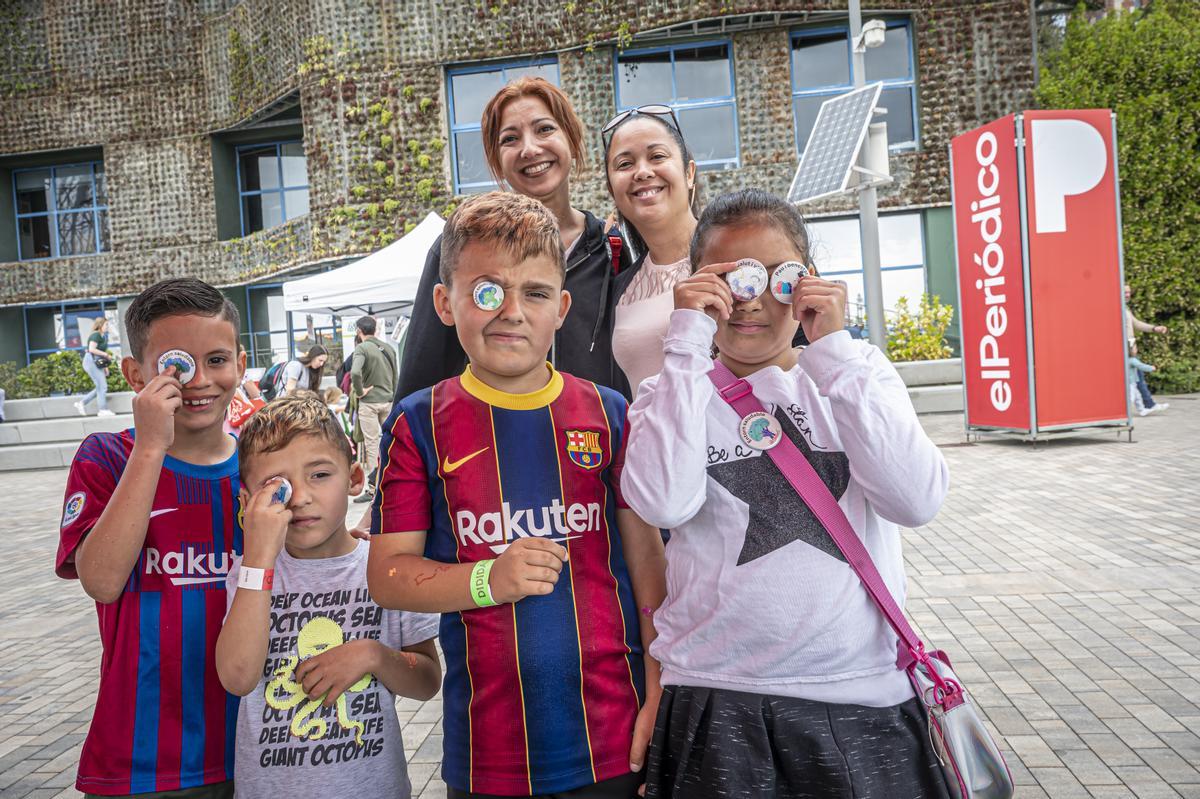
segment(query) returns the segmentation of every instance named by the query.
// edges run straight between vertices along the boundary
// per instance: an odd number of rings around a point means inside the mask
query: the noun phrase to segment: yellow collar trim
[[[548,406],[559,397],[563,388],[563,377],[547,361],[546,366],[550,374],[549,382],[542,388],[530,393],[516,394],[501,391],[485,383],[474,375],[469,364],[461,377],[461,385],[468,393],[487,404],[509,410],[534,410]]]

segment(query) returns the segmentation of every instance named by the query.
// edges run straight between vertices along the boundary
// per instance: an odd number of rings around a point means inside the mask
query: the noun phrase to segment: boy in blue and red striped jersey
[[[76,788],[90,796],[232,797],[233,737],[238,701],[223,689],[215,671],[214,647],[225,613],[225,579],[233,552],[241,549],[237,499],[239,488],[236,440],[223,431],[226,410],[245,370],[245,355],[238,346],[238,310],[216,289],[192,278],[165,280],[138,294],[125,315],[130,354],[121,361],[122,372],[135,391],[133,430],[89,435],[75,455],[68,479],[55,572],[62,578],[77,578],[96,603],[103,650],[96,710],[80,758]],[[195,367],[183,370],[189,359],[173,354],[173,364],[160,370],[160,358],[171,349],[187,352]]]
[[[538,201],[515,194],[493,193],[470,198],[448,219],[441,243],[441,280],[433,298],[441,320],[454,327],[471,363],[463,374],[405,398],[394,409],[382,439],[379,486],[373,503],[368,581],[373,598],[384,607],[442,613],[440,638],[445,656],[443,777],[451,799],[503,796],[568,796],[574,799],[627,799],[636,795],[660,693],[657,664],[643,654],[653,636],[652,615],[665,593],[665,561],[660,534],[627,510],[618,490],[625,438],[626,401],[615,392],[557,371],[545,361],[556,331],[571,306],[564,289],[563,250],[555,217]]]

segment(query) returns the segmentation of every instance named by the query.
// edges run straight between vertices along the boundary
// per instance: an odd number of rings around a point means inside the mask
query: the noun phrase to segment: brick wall
[[[444,213],[452,206],[444,64],[559,50],[560,78],[589,130],[592,164],[572,189],[577,205],[603,214],[610,208],[598,165],[599,129],[614,111],[613,40],[674,23],[751,12],[827,12],[846,8],[843,2],[686,2],[615,0],[415,0],[405,3],[347,0],[142,0],[117,4],[101,0],[13,0],[0,13],[0,158],[48,150],[102,146],[108,178],[112,252],[99,256],[0,265],[0,304],[132,293],[161,276],[189,273],[226,286],[378,249],[434,209]],[[919,93],[921,150],[892,158],[896,184],[880,193],[881,208],[948,203],[947,143],[956,132],[1031,105],[1032,62],[1026,1],[878,0],[866,11],[912,10]],[[215,202],[237,202],[214,189],[210,133],[228,128],[282,95],[299,90],[310,181],[310,216],[243,239],[217,242]],[[742,168],[705,174],[709,194],[748,184],[785,192],[795,166],[787,29],[777,28],[733,34]],[[841,201],[805,208],[810,215],[851,209]]]

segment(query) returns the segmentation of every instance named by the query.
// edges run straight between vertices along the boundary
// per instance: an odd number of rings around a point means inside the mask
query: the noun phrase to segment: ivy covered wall
[[[751,13],[823,14],[845,11],[845,2],[768,2],[635,0],[370,0],[143,0],[118,4],[98,0],[14,0],[0,22],[0,159],[21,153],[102,146],[108,175],[112,251],[101,256],[0,264],[0,304],[129,293],[161,277],[188,273],[221,285],[232,285],[373,251],[400,236],[432,210],[444,214],[453,208],[446,113],[445,65],[489,59],[557,53],[561,79],[589,131],[590,166],[573,185],[575,203],[603,216],[610,208],[599,167],[599,129],[614,112],[614,49],[637,43],[637,34],[677,23]],[[1032,104],[1032,58],[1026,0],[876,0],[868,12],[912,13],[921,149],[891,159],[896,182],[879,197],[884,209],[949,204],[946,146],[956,133]],[[215,188],[211,136],[252,118],[280,97],[299,92],[310,188],[310,214],[245,238],[218,241],[217,205],[238,202]],[[709,193],[750,184],[785,192],[795,165],[788,26],[732,33],[741,150],[741,168],[704,174]],[[851,210],[845,201],[806,208],[811,215]]]

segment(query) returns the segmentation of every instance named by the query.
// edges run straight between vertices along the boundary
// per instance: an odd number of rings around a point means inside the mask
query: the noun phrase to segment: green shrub
[[[65,350],[35,360],[28,366],[21,370],[17,377],[18,383],[26,397],[43,397],[55,394],[71,394],[87,392],[92,389],[93,385],[91,380],[83,369],[80,352]]]
[[[55,394],[79,394],[91,391],[94,387],[91,379],[83,369],[81,354],[76,351],[64,350],[36,360],[26,367],[19,367],[13,362],[0,363],[0,388],[4,389],[8,399],[21,399],[46,397]],[[109,393],[132,390],[119,370],[119,361],[114,361],[109,370],[107,385]]]
[[[0,387],[5,393],[6,399],[17,399],[22,398],[21,390],[18,381],[19,367],[13,362],[2,362],[0,365]]]
[[[127,392],[133,390],[125,379],[120,369],[120,360],[115,358],[109,369],[107,380],[107,389],[110,394],[117,392]]]
[[[1047,54],[1036,96],[1043,108],[1110,108],[1116,110],[1125,278],[1134,291],[1130,309],[1144,321],[1168,326],[1168,336],[1145,334],[1138,336],[1139,358],[1160,368],[1148,376],[1156,391],[1196,391],[1200,385],[1200,239],[1200,99],[1200,5],[1186,0],[1158,0],[1141,11],[1114,13],[1092,23],[1078,10],[1068,23],[1061,46]]]
[[[896,304],[896,318],[890,321],[888,327],[888,355],[892,361],[913,361],[941,359],[950,357],[951,351],[944,334],[955,316],[953,306],[940,304],[940,296],[923,294],[915,313],[909,310],[907,297],[900,297]]]

